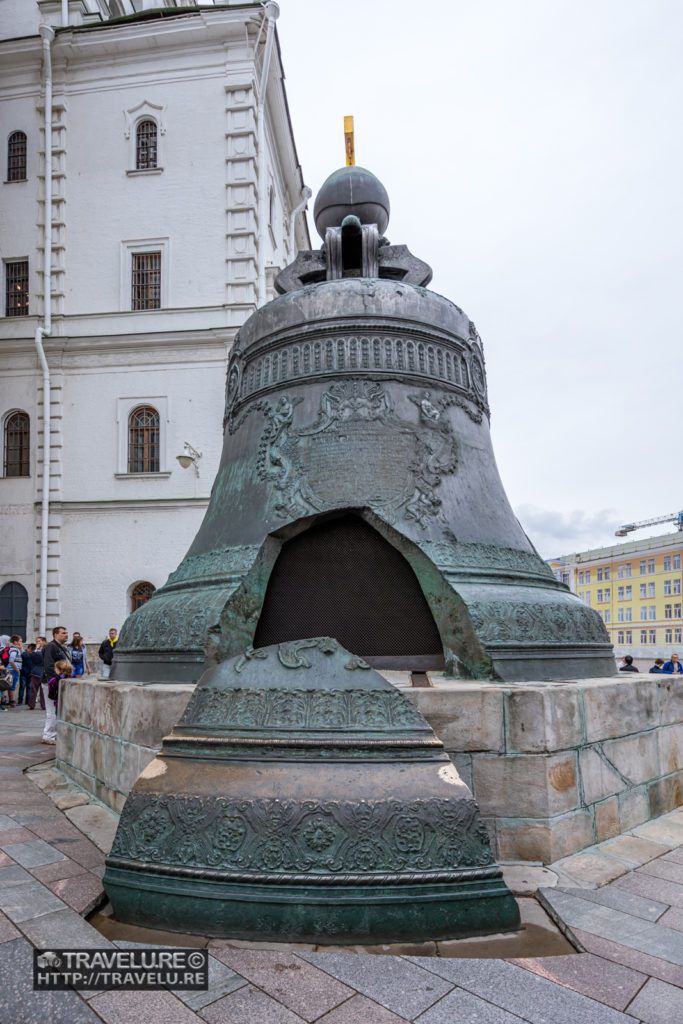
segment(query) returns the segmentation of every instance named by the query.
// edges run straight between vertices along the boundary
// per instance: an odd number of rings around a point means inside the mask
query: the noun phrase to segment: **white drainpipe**
[[[296,218],[306,207],[312,195],[312,191],[310,187],[304,186],[301,193],[302,197],[301,201],[292,212],[290,224],[290,259],[294,260],[297,254],[295,233],[296,235]]]
[[[36,328],[35,343],[43,375],[43,448],[42,452],[43,468],[41,518],[40,571],[39,596],[39,635],[46,635],[48,547],[50,474],[51,406],[50,373],[42,341],[51,331],[52,185],[52,84],[51,43],[55,36],[54,29],[42,24],[39,29],[43,45],[43,63],[45,87],[44,94],[45,177],[44,210],[44,314],[43,325]]]
[[[267,177],[265,116],[266,112],[266,94],[270,63],[274,40],[275,22],[279,16],[279,6],[273,0],[269,0],[264,6],[265,17],[267,21],[267,30],[261,77],[259,83],[257,115],[257,136],[258,158],[257,178],[258,196],[258,231],[257,254],[257,306],[262,306],[266,301],[265,247],[266,239],[267,204],[266,185]]]

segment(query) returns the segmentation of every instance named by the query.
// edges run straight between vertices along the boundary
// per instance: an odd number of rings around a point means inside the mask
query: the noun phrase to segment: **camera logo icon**
[[[37,965],[41,968],[58,968],[61,964],[61,958],[55,953],[51,951],[47,951],[37,956]]]

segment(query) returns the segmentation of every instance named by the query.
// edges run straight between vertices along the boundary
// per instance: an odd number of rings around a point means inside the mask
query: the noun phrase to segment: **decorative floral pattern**
[[[206,798],[133,792],[126,802],[109,860],[124,867],[127,860],[156,864],[212,868],[247,874],[265,872],[338,875],[346,873],[429,872],[493,864],[488,837],[473,799],[444,800],[433,798],[405,803],[395,799],[374,802],[266,800],[231,800],[221,796]]]
[[[180,725],[188,727],[208,727],[233,730],[255,729],[260,730],[276,729],[311,730],[340,729],[357,731],[396,729],[428,729],[425,720],[410,701],[396,690],[350,690],[263,689],[251,687],[231,689],[200,685],[195,691],[184,713]]]
[[[521,603],[498,600],[469,602],[468,610],[475,629],[482,642],[494,644],[551,644],[560,643],[574,645],[589,643],[610,644],[606,629],[600,616],[574,598],[569,602],[544,603],[540,602]]]

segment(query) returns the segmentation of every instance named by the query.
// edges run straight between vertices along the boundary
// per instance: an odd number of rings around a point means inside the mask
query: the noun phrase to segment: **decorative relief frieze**
[[[250,569],[259,551],[258,545],[242,545],[222,548],[187,557],[183,561],[180,565],[169,577],[165,586],[166,588],[187,580],[200,580],[218,576],[243,575]]]
[[[385,375],[393,378],[420,379],[433,385],[460,392],[460,401],[450,403],[459,405],[480,423],[483,413],[488,414],[484,365],[478,350],[470,349],[463,343],[461,350],[452,344],[384,335],[350,335],[284,343],[275,349],[243,355],[238,349],[234,352],[229,366],[226,391],[226,418],[231,419],[237,408],[265,391],[277,386],[302,383],[320,376],[357,376],[365,371],[374,377]]]
[[[220,728],[234,730],[338,730],[363,731],[419,729],[423,731],[429,729],[422,716],[408,700],[396,691],[352,689],[347,690],[259,689],[252,687],[233,689],[199,686],[193,695],[180,722],[180,726]]]
[[[117,649],[122,652],[134,649],[159,651],[185,649],[204,649],[208,629],[217,620],[226,601],[237,585],[227,585],[215,593],[204,589],[199,593],[181,597],[176,593],[158,593],[148,602],[128,617],[122,628]]]
[[[468,602],[469,615],[479,638],[483,643],[500,644],[583,644],[588,643],[609,644],[609,638],[603,622],[596,612],[584,606],[577,599],[571,603],[557,602],[552,603],[536,602],[522,603],[500,600]]]
[[[316,638],[284,642],[277,645],[277,657],[282,666],[289,669],[310,668],[312,664],[302,652],[306,650],[318,650],[327,655],[333,654],[342,649],[337,640],[330,637],[320,637]],[[233,665],[233,671],[239,674],[251,659],[265,659],[269,657],[270,648],[254,648],[250,645]],[[361,669],[366,670],[371,667],[356,655],[350,655],[344,665],[344,669],[351,670]]]
[[[131,860],[149,864],[221,871],[261,879],[264,872],[275,872],[283,882],[288,874],[341,876],[349,873],[378,874],[401,872],[400,882],[410,883],[412,875],[468,867],[493,865],[488,836],[473,800],[425,799],[404,803],[396,799],[367,802],[272,799],[266,800],[190,797],[133,792],[126,802],[109,860],[113,863]]]

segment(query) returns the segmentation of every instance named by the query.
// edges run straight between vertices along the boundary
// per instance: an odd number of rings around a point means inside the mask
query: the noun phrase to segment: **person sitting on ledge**
[[[630,655],[625,655],[624,660],[625,664],[621,667],[619,669],[620,672],[639,672],[639,669],[633,665],[633,657]]]
[[[683,667],[680,662],[678,654],[675,653],[671,655],[671,659],[664,664],[662,670],[663,673],[683,673]]]
[[[663,673],[664,660],[660,658],[655,659],[653,666],[649,669],[649,673],[654,673],[659,674]]]

